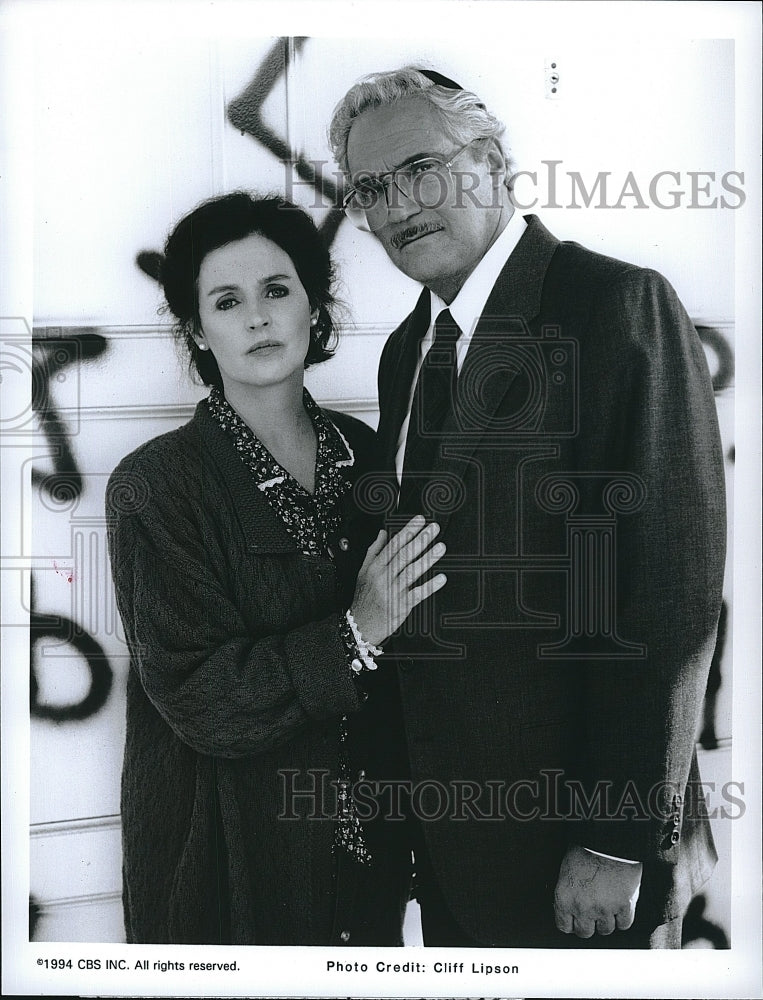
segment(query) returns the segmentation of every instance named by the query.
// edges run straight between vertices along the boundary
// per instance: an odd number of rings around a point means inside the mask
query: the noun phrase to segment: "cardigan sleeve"
[[[145,477],[145,465],[136,467],[125,460],[112,475],[107,494],[109,548],[117,601],[133,663],[147,697],[180,740],[202,754],[231,758],[254,754],[291,739],[307,727],[359,709],[363,697],[354,684],[341,631],[342,613],[338,610],[279,634],[251,635],[242,614],[213,569],[188,497],[175,497],[157,492],[137,511],[128,511],[117,501],[124,478]]]

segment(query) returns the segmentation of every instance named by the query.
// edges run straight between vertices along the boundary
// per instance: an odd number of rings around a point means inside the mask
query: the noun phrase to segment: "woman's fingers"
[[[390,563],[408,543],[426,528],[426,523],[425,518],[421,515],[416,515],[399,531],[390,539],[385,549],[382,553],[382,560]]]
[[[403,569],[399,575],[400,579],[406,586],[410,587],[426,573],[430,570],[435,563],[445,554],[446,548],[444,543],[438,542],[425,551],[420,557],[407,564]]]
[[[387,543],[387,532],[383,528],[368,548],[361,568],[361,571],[367,567],[379,554],[385,547]]]
[[[440,531],[440,526],[435,522],[421,526],[406,537],[391,556],[388,565],[389,571],[394,575],[400,574],[430,546]]]
[[[444,586],[447,581],[445,574],[440,573],[430,579],[423,584],[412,588],[408,592],[408,601],[409,609],[411,609],[429,597]]]
[[[445,585],[446,577],[441,572],[418,586],[416,582],[429,572],[446,551],[444,543],[433,543],[441,528],[434,522],[427,524],[423,516],[419,515],[411,519],[391,540],[383,530],[368,549],[359,575],[353,604],[355,617],[363,634],[377,638],[377,644],[396,630],[408,616],[412,609]]]

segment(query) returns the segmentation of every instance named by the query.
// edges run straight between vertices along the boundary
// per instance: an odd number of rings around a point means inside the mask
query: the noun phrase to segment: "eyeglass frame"
[[[448,160],[441,160],[439,154],[433,154],[425,156],[389,171],[374,175],[369,175],[369,179],[379,184],[379,193],[383,193],[386,214],[389,215],[390,206],[387,195],[390,188],[390,182],[404,198],[412,196],[403,191],[395,179],[396,175],[409,170],[419,164],[430,160],[437,162],[441,168],[445,168],[452,180],[451,167],[457,158],[470,146],[484,137],[475,137],[454,152]],[[367,219],[365,225],[361,225],[352,218],[348,211],[356,211],[366,216],[367,209],[348,210],[348,203],[358,192],[358,186],[353,186],[342,200],[342,210],[347,216],[350,222],[362,231],[372,232]]]

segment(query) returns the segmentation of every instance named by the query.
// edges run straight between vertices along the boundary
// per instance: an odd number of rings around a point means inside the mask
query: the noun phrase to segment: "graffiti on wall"
[[[102,647],[96,638],[71,618],[60,615],[46,615],[37,610],[35,577],[33,573],[30,588],[30,710],[33,717],[59,723],[84,720],[92,716],[106,704],[112,685],[112,669]],[[66,369],[86,363],[102,356],[108,349],[107,338],[95,329],[36,328],[32,335],[32,407],[53,464],[53,471],[45,474],[37,468],[32,468],[32,482],[41,494],[60,502],[80,498],[84,489],[84,479],[76,461],[68,429],[55,404],[52,389],[56,381],[64,377]],[[38,653],[47,643],[69,644],[86,664],[89,674],[89,690],[78,702],[52,705],[41,700],[38,678]]]
[[[345,215],[337,206],[341,201],[341,193],[333,178],[324,176],[315,161],[311,161],[292,148],[287,138],[279,134],[265,120],[263,109],[269,97],[285,79],[294,57],[302,51],[309,39],[302,37],[278,39],[267,53],[250,82],[239,96],[231,100],[227,109],[227,117],[230,124],[243,134],[247,135],[287,167],[291,167],[302,182],[313,187],[315,194],[323,197],[331,207],[319,228],[327,244],[331,246]],[[136,263],[141,271],[155,280],[160,280],[162,254],[155,250],[141,250],[136,257]]]
[[[36,413],[39,429],[47,444],[54,466],[53,474],[44,474],[38,469],[32,469],[32,482],[49,495],[69,494],[74,497],[81,495],[83,487],[82,475],[76,464],[65,423],[60,417],[53,399],[52,388],[55,382],[64,379],[66,369],[100,357],[108,348],[106,337],[92,328],[62,330],[58,328],[34,328],[32,335],[32,409]]]
[[[276,42],[241,95],[230,102],[227,111],[228,121],[243,134],[249,135],[285,165],[291,165],[302,182],[313,186],[316,193],[322,195],[332,207],[319,228],[330,246],[344,217],[342,210],[337,207],[341,202],[340,192],[335,182],[316,169],[316,162],[308,160],[291,148],[287,140],[279,135],[268,125],[263,116],[263,107],[269,95],[285,76],[291,59],[303,49],[309,39],[298,37],[293,39],[281,39]]]

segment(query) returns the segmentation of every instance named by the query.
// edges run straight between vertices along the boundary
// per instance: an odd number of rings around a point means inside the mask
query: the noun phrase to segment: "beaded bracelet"
[[[345,612],[345,618],[351,630],[358,652],[358,658],[354,659],[351,665],[353,670],[358,674],[364,667],[368,670],[377,670],[377,665],[373,657],[383,655],[383,649],[372,644],[364,640],[356,623],[350,609]]]

